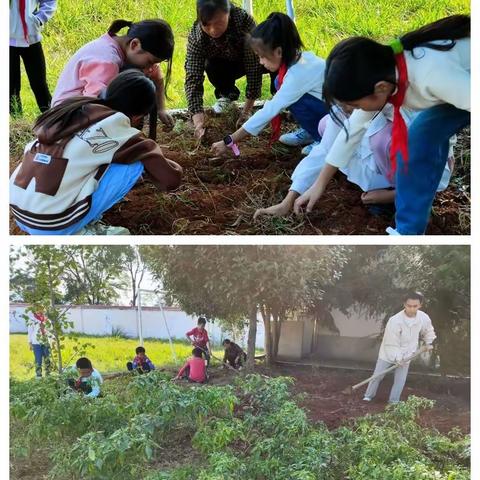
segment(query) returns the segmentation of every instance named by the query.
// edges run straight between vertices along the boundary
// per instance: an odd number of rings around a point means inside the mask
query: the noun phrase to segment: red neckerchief
[[[46,335],[45,324],[46,320],[45,316],[41,313],[34,313],[34,317],[39,321],[40,325],[40,331],[42,336],[44,336]]]
[[[271,121],[272,135],[269,144],[270,146],[279,139],[281,130],[281,115],[279,114],[274,117]],[[278,76],[278,85],[277,92],[281,88],[285,76],[287,71],[287,67],[285,63],[282,63],[279,69]]]
[[[398,71],[398,79],[397,90],[395,94],[389,97],[388,102],[392,104],[394,108],[394,113],[392,129],[392,138],[390,148],[391,171],[388,173],[393,179],[397,166],[397,154],[401,152],[405,171],[407,171],[408,157],[408,129],[401,113],[400,108],[403,104],[408,84],[408,72],[404,52],[395,55],[396,67]]]
[[[28,42],[28,29],[25,16],[26,12],[26,0],[19,0],[19,12],[21,20],[25,40]]]

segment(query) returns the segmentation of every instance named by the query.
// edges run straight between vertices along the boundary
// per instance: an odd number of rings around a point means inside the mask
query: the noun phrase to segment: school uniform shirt
[[[227,31],[219,38],[215,39],[206,34],[202,29],[199,20],[195,22],[188,36],[185,66],[185,90],[189,112],[195,114],[203,111],[204,76],[206,60],[212,58],[228,60],[235,62],[243,62],[246,75],[246,99],[256,99],[261,96],[262,82],[262,69],[257,56],[246,43],[246,36],[256,27],[255,20],[244,10],[232,4]]]
[[[53,335],[47,330],[44,325],[42,329],[42,322],[40,319],[42,314],[37,314],[37,316],[31,312],[28,312],[27,333],[28,339],[28,343],[35,345],[44,345],[49,346],[51,341],[53,340]]]
[[[155,366],[147,356],[141,357],[137,355],[136,355],[133,360],[132,365],[133,363],[133,368],[135,369],[139,367],[143,369],[144,371],[146,366],[151,370],[155,370]]]
[[[209,341],[208,333],[206,329],[200,330],[200,329],[196,327],[185,334],[188,336],[193,336],[193,343],[197,346],[201,348],[206,348]]]
[[[59,230],[75,224],[89,212],[93,195],[105,171],[111,163],[130,164],[138,161],[142,162],[153,181],[160,190],[169,190],[178,187],[182,174],[169,164],[163,155],[161,149],[153,140],[145,138],[141,132],[131,126],[128,117],[105,106],[96,104],[89,104],[83,107],[83,115],[78,114],[64,130],[60,131],[57,126],[48,130],[42,127],[36,133],[38,138],[26,146],[23,161],[16,169],[10,179],[10,204],[14,217],[21,223],[31,228],[46,230]]]
[[[299,60],[288,69],[280,88],[271,99],[265,102],[264,106],[245,122],[242,127],[251,135],[258,135],[262,129],[266,127],[272,119],[282,111],[299,100],[304,95],[308,93],[317,98],[323,100],[322,90],[323,86],[325,69],[325,60],[317,56],[311,52],[303,52]]]
[[[411,318],[406,315],[404,309],[388,320],[379,353],[379,358],[385,361],[392,363],[402,361],[416,352],[418,348],[420,336],[426,344],[429,345],[435,340],[436,336],[430,317],[424,312],[419,310],[415,317]]]
[[[450,104],[459,109],[470,111],[470,38],[456,40],[455,46],[451,50],[441,51],[420,47],[404,52],[408,71],[408,85],[405,96],[403,107],[416,111],[424,110],[440,104]],[[350,117],[348,123],[348,140],[345,131],[340,132],[326,159],[327,164],[340,168],[347,166],[360,142],[369,123],[377,112],[369,112],[357,109]],[[450,43],[447,41],[440,41],[434,43]]]
[[[369,124],[359,145],[347,167],[339,169],[347,176],[349,181],[357,185],[365,192],[372,190],[390,188],[394,187],[394,180],[389,178],[390,165],[389,154],[389,147],[391,140],[391,127],[393,119],[393,108],[390,104],[386,106]],[[312,186],[325,164],[325,160],[337,137],[343,127],[335,122],[331,116],[327,115],[319,122],[319,133],[321,137],[321,142],[313,148],[309,155],[298,164],[292,175],[292,185],[290,189],[298,193],[302,194]],[[447,161],[438,191],[444,190],[448,186],[451,175],[451,170]],[[418,113],[402,109],[402,113],[408,127]],[[347,121],[340,107],[334,107],[334,112],[339,120]],[[452,145],[456,141],[452,137],[449,158],[453,156],[453,149]],[[325,129],[320,127],[324,121],[326,125]]]
[[[190,368],[189,375],[189,379],[193,381],[201,383],[205,381],[206,377],[206,371],[205,362],[203,358],[193,357],[189,359],[181,369],[178,374],[178,377],[181,377],[187,368],[188,367]]]
[[[115,38],[107,33],[98,38],[88,43],[79,49],[70,59],[64,68],[58,80],[57,85],[52,98],[52,107],[66,99],[73,96],[90,96],[97,97],[118,74],[125,61],[125,56],[120,46],[114,39]]]
[[[57,6],[56,0],[25,0],[25,8],[23,12],[20,11],[20,4],[19,0],[10,0],[10,46],[15,47],[27,47],[42,40],[41,31],[46,23],[53,15]]]

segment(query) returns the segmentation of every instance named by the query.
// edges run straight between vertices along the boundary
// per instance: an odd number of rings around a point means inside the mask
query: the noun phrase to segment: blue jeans
[[[47,376],[50,372],[51,365],[50,356],[50,350],[49,346],[45,345],[37,344],[32,344],[33,354],[34,352],[35,363],[36,377],[42,377],[42,363],[45,362],[45,373]]]
[[[302,96],[298,101],[291,105],[288,108],[297,123],[313,137],[316,142],[321,140],[318,130],[318,125],[321,119],[328,113],[328,109],[325,103],[312,95],[307,93]]]
[[[28,227],[17,221],[17,223],[22,230],[32,235],[69,235],[74,234],[88,224],[101,218],[102,214],[122,199],[133,187],[143,172],[144,168],[142,162],[136,162],[128,165],[118,164],[111,164],[107,169],[100,181],[97,190],[93,193],[91,207],[87,215],[75,224],[60,230],[41,230]]]
[[[457,133],[463,128],[470,124],[470,112],[459,109],[449,104],[443,104],[428,109],[420,113],[411,124],[408,133],[408,145],[409,153],[408,170],[405,171],[401,155],[398,156],[398,166],[396,176],[396,197],[395,201],[396,209],[396,231],[402,235],[423,235],[427,226],[432,204],[448,158],[449,144],[450,137]]]
[[[288,108],[297,123],[313,137],[316,142],[321,140],[318,130],[318,123],[329,112],[325,102],[310,94],[306,93],[296,102],[290,105]],[[278,91],[278,77],[275,78],[274,85]]]

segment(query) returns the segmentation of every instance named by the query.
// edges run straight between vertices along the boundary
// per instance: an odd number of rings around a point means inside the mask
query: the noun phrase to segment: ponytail
[[[326,61],[325,78],[323,88],[324,98],[331,111],[332,106],[337,102],[350,102],[373,94],[375,86],[379,81],[386,81],[396,85],[395,54],[392,45],[384,45],[366,37],[352,37],[338,43],[331,51]],[[442,51],[447,51],[453,48],[457,39],[465,38],[470,36],[470,17],[466,15],[455,15],[437,21],[401,36],[398,40],[401,44],[400,49],[411,51],[417,47],[424,47]],[[431,43],[437,40],[451,40],[445,44],[439,44]]]
[[[39,116],[35,123],[34,128],[35,131],[40,128],[48,129],[54,126],[58,129],[62,130],[72,123],[78,123],[78,119],[86,115],[84,107],[91,104],[103,105],[111,109],[122,113],[131,118],[136,115],[144,115],[150,112],[156,100],[156,88],[153,82],[143,74],[140,70],[130,69],[119,73],[111,82],[104,93],[100,97],[72,97],[66,100]]]
[[[95,97],[75,96],[67,99],[58,105],[46,111],[38,117],[32,129],[35,131],[42,128],[47,130],[58,124],[58,130],[64,130],[69,124],[76,123],[76,117],[83,115],[83,111],[84,106],[92,104],[105,104],[105,100]]]
[[[470,16],[466,15],[454,15],[439,20],[408,33],[400,37],[401,42],[404,50],[412,50],[416,47],[421,46],[443,51],[450,50],[455,44],[455,40],[470,37],[471,25]],[[430,43],[437,40],[450,40],[451,42],[446,45],[441,45]]]
[[[121,19],[120,19],[113,21],[108,30],[108,34],[112,36],[115,35],[121,30],[126,27],[130,28],[133,24],[133,22]]]
[[[273,12],[268,16],[266,20],[254,28],[250,35],[249,40],[251,44],[253,40],[260,40],[268,49],[272,51],[279,47],[282,49],[282,61],[289,67],[297,61],[302,49],[304,46],[300,37],[299,33],[295,24],[289,16],[279,12]]]

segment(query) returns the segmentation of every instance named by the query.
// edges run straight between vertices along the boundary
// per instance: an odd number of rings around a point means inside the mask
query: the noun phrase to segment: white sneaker
[[[301,128],[294,131],[280,136],[279,141],[285,145],[294,147],[297,146],[303,146],[308,145],[314,141],[313,137],[305,130],[305,129]]]
[[[397,230],[391,227],[389,227],[386,229],[386,233],[389,235],[401,235]]]
[[[301,153],[302,155],[307,156],[309,155],[314,147],[320,144],[320,142],[318,141],[314,141],[314,142],[302,148]]]
[[[96,221],[98,222],[93,222],[87,225],[77,232],[76,231],[75,235],[116,235],[130,235],[130,232],[127,228],[119,226],[113,226],[107,225],[100,221]]]
[[[372,400],[372,398],[365,396],[363,399],[363,401],[367,402],[371,402]]]
[[[212,109],[216,114],[220,114],[224,112],[229,108],[233,101],[226,97],[220,97],[212,107]]]

